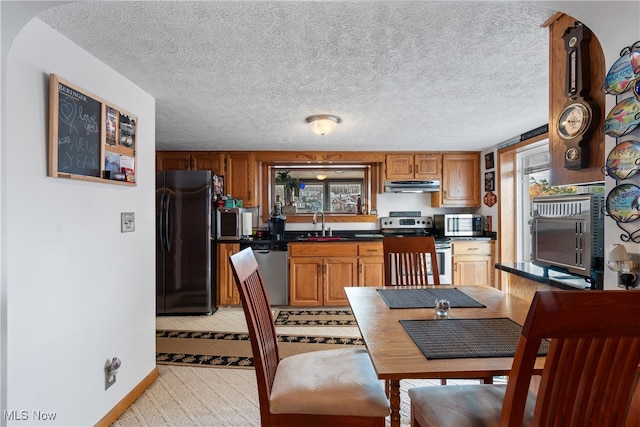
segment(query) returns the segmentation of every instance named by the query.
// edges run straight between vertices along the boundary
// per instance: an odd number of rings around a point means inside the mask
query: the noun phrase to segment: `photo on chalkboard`
[[[113,152],[105,151],[105,161],[104,170],[110,172],[117,173],[121,172],[121,155]]]
[[[120,155],[120,165],[121,171],[126,168],[127,169],[131,171],[135,171],[135,159],[132,157],[124,155]]]
[[[132,118],[124,114],[120,114],[120,144],[125,147],[130,148],[134,148],[135,142],[135,119]]]
[[[114,147],[117,143],[117,111],[110,107],[106,107],[106,144]]]

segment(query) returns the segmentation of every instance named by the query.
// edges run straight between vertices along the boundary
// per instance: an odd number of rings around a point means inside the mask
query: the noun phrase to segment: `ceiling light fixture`
[[[313,115],[306,118],[305,120],[310,126],[312,131],[318,135],[326,135],[331,133],[337,128],[337,124],[341,123],[341,119],[339,117],[331,115]]]
[[[321,181],[325,179],[326,179],[326,175],[324,174],[318,174],[316,178]]]

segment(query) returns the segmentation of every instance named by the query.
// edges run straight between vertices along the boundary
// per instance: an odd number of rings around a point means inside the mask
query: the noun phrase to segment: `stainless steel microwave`
[[[451,237],[461,237],[478,236],[483,234],[483,219],[482,215],[476,214],[436,214],[434,217],[434,229],[436,234],[440,236]]]
[[[252,230],[258,220],[258,207],[231,208],[219,207],[216,213],[216,238],[219,240],[238,240],[244,237],[252,235]]]
[[[604,216],[603,209],[604,193],[588,193],[586,194],[568,194],[549,196],[540,196],[532,198],[531,243],[531,251],[532,263],[539,266],[565,270],[571,273],[587,277],[593,276],[593,271],[602,269],[604,253]]]

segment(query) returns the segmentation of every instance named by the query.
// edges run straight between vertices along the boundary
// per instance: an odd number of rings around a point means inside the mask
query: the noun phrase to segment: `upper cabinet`
[[[224,190],[226,194],[231,194],[233,198],[241,199],[245,206],[257,206],[256,189],[256,174],[255,159],[253,153],[245,152],[181,152],[161,151],[156,153],[156,170],[210,170],[213,174],[224,176]]]
[[[191,170],[191,154],[183,152],[156,152],[156,171],[175,170]]]
[[[224,154],[218,153],[214,153],[204,152],[202,153],[193,153],[191,156],[192,170],[210,170],[214,173],[218,175],[224,175]]]
[[[230,194],[234,198],[241,199],[245,206],[257,206],[255,161],[253,153],[243,152],[226,153],[226,164],[224,178],[225,193]]]
[[[156,152],[156,171],[171,170],[211,170],[214,174],[223,175],[224,167],[224,154],[208,152],[178,152],[167,151],[165,152]]]
[[[441,154],[437,153],[424,153],[422,154],[387,154],[385,160],[385,180],[439,180],[441,176]]]
[[[377,209],[373,195],[382,191],[383,180],[440,180],[440,192],[430,194],[432,207],[479,207],[481,202],[480,152],[433,152],[411,153],[351,153],[333,152],[307,153],[301,161],[299,152],[195,152],[161,151],[156,153],[156,170],[209,170],[224,177],[224,192],[243,201],[245,206],[264,206],[262,214],[266,219],[275,203],[274,199],[278,189],[274,182],[275,168],[284,168],[284,165],[313,167],[334,168],[343,172],[345,167],[353,169],[356,163],[366,170],[363,189],[369,188],[370,193],[363,191],[362,197],[366,211]],[[332,213],[326,208],[327,222],[376,222],[377,215],[359,215],[354,212],[349,214]],[[287,215],[287,222],[309,222],[308,212],[303,211],[300,215]],[[313,177],[304,177],[305,183],[311,186],[320,169],[314,169]]]
[[[442,178],[440,191],[431,194],[431,203],[433,207],[447,206],[460,207],[480,207],[481,200],[480,189],[480,154],[476,152],[472,153],[442,153]]]

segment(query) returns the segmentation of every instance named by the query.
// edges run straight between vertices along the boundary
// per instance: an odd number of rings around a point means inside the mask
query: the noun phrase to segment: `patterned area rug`
[[[288,309],[278,311],[275,317],[275,326],[358,326],[350,309]]]
[[[156,335],[156,363],[164,364],[234,368],[253,368],[252,352],[248,333],[191,331],[157,330]],[[278,335],[280,357],[284,358],[294,354],[342,347],[346,345],[364,347],[364,343],[361,338],[343,337],[330,337],[287,335]]]

